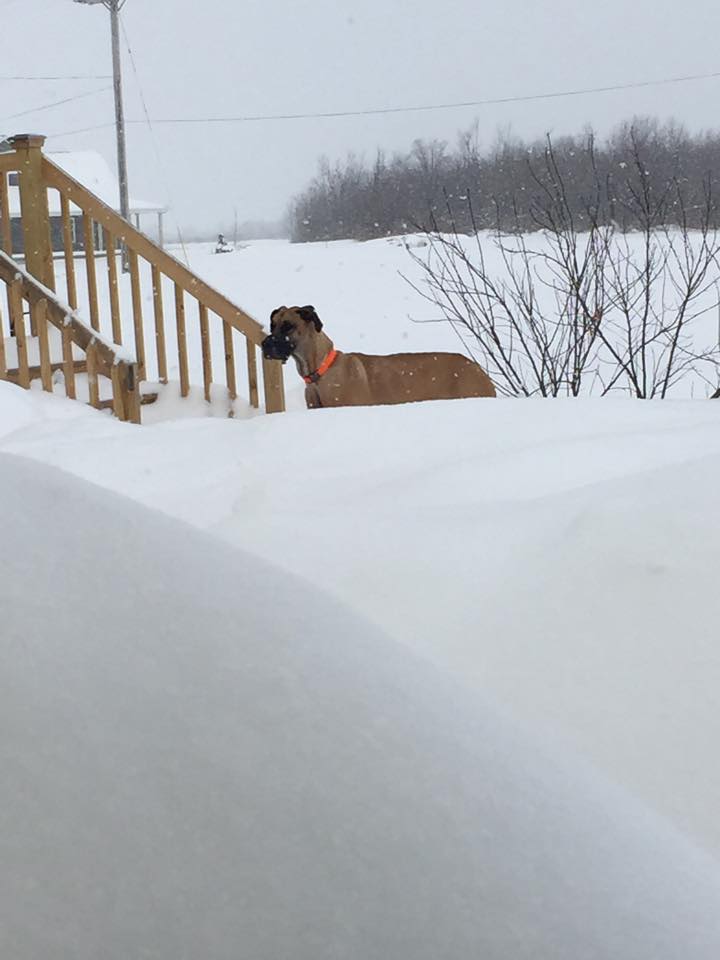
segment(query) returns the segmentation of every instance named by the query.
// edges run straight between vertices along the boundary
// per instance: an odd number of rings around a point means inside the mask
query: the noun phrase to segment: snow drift
[[[180,523],[43,465],[4,454],[0,458],[3,533],[0,785],[0,953],[15,960],[150,957],[160,960],[291,957],[295,960],[482,957],[486,960],[712,960],[720,954],[720,878],[716,867],[651,813],[539,741],[523,736],[493,710],[313,587],[315,561],[308,557],[302,582]]]

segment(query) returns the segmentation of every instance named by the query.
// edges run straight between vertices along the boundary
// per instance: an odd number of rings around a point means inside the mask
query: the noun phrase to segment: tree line
[[[613,225],[622,231],[646,228],[645,218],[651,210],[659,225],[681,225],[688,229],[707,225],[708,206],[713,227],[718,224],[718,209],[714,199],[720,175],[720,133],[690,133],[677,122],[638,118],[618,125],[602,142],[589,129],[575,135],[526,141],[508,134],[499,135],[490,148],[482,150],[476,126],[460,135],[454,148],[439,140],[416,140],[409,151],[389,158],[380,150],[371,164],[353,155],[335,165],[323,158],[311,183],[292,203],[288,215],[291,240],[298,242],[351,238],[361,240],[403,234],[429,228],[467,233],[484,228],[510,233],[524,233],[545,227],[536,214],[559,180],[563,185],[567,210],[577,228],[599,222]]]

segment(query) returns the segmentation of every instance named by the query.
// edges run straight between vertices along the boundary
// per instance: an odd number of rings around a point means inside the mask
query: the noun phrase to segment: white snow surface
[[[3,749],[0,954],[11,957],[110,957],[488,958],[570,960],[717,957],[720,764],[717,546],[720,541],[720,402],[680,400],[457,401],[389,408],[303,411],[301,382],[288,370],[289,415],[222,420],[223,404],[172,400],[172,384],[150,413],[187,418],[136,428],[68,401],[0,383],[0,485],[3,489],[1,608],[4,633]],[[451,330],[406,318],[433,319],[392,269],[406,254],[391,243],[296,246],[266,243],[220,258],[195,249],[194,264],[213,284],[261,318],[279,303],[314,302],[339,346],[370,351],[457,348]]]
[[[720,949],[720,875],[718,867],[647,810],[558,753],[541,738],[528,739],[478,697],[326,597],[319,588],[169,518],[46,466],[4,454],[0,456],[0,495],[4,504],[23,504],[4,518],[2,663],[0,953],[11,958],[277,958],[517,958],[666,960],[715,957]]]

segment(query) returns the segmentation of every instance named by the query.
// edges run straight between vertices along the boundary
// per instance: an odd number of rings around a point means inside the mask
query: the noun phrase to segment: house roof
[[[116,211],[120,210],[118,180],[101,154],[94,151],[66,151],[64,152],[47,152],[47,157],[70,176],[79,182],[105,203]],[[167,207],[163,204],[153,201],[144,200],[131,196],[129,204],[131,214],[154,213],[166,212]],[[9,191],[10,215],[20,216],[20,200],[18,187],[11,187]],[[59,216],[61,212],[59,193],[55,190],[50,190],[48,196],[50,216]],[[71,211],[74,215],[79,212],[79,208],[71,203]]]

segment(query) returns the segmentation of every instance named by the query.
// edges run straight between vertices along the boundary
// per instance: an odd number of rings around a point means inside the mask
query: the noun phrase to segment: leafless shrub
[[[442,229],[432,211],[426,228],[427,255],[409,252],[422,271],[422,281],[413,284],[457,330],[466,345],[475,350],[502,394],[517,396],[551,396],[626,391],[639,398],[664,397],[686,377],[713,387],[718,382],[720,344],[701,330],[711,312],[718,309],[720,237],[715,226],[718,215],[710,178],[691,190],[674,173],[660,186],[648,176],[639,142],[634,143],[618,189],[609,173],[600,170],[591,137],[586,147],[591,176],[586,179],[581,204],[569,188],[552,142],[548,139],[540,167],[529,163],[535,191],[527,210],[535,232],[523,233],[526,217],[517,210],[514,230],[507,232],[499,215],[493,232],[481,232],[471,198],[466,200],[466,214],[473,229],[469,237],[457,228],[452,200],[446,194]],[[625,229],[628,222],[638,225],[634,231]]]

